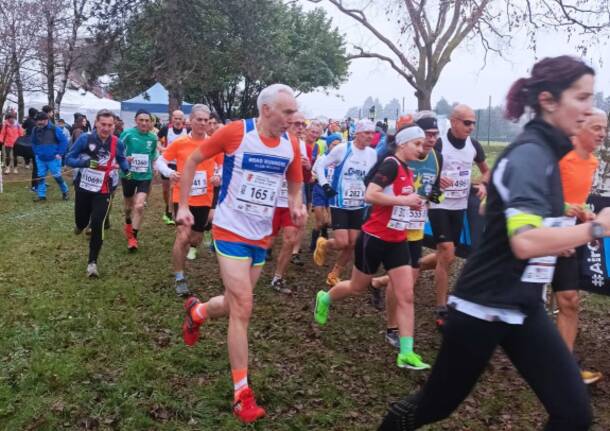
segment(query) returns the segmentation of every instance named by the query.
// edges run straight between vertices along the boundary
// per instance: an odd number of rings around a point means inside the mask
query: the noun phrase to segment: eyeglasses
[[[425,131],[426,138],[427,137],[436,137],[440,134],[439,133],[438,131],[432,132],[434,131]]]
[[[304,122],[293,122],[292,121],[291,126],[298,127],[306,127],[306,123]]]

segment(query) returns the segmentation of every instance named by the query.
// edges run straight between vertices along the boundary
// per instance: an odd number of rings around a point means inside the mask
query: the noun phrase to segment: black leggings
[[[82,190],[80,187],[75,187],[75,221],[76,227],[80,230],[84,230],[88,225],[91,229],[91,233],[89,249],[89,263],[96,262],[103,243],[104,222],[109,212],[111,202],[111,198],[109,194],[94,193]]]
[[[590,429],[592,418],[589,396],[581,377],[579,368],[544,309],[540,307],[527,317],[523,325],[511,325],[500,322],[487,322],[451,309],[443,330],[444,337],[440,350],[428,381],[420,392],[393,405],[379,430],[384,431],[397,430],[412,430],[448,417],[469,394],[487,365],[497,346],[500,346],[541,401],[550,416],[545,431],[582,431]]]

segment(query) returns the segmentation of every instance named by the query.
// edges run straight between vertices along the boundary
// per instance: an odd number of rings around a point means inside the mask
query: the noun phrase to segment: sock
[[[172,214],[170,213],[168,204],[166,204],[165,207],[165,212],[167,216],[168,214],[168,216]]]
[[[323,226],[325,227],[321,228],[320,233],[322,236],[328,239],[329,238],[328,233],[328,228],[327,226]]]
[[[177,271],[175,274],[175,279],[176,281],[183,280],[185,279],[183,271]]]
[[[323,294],[320,298],[320,301],[325,305],[329,306],[331,303],[331,298],[328,292],[324,292],[324,296]]]
[[[405,337],[401,336],[399,339],[400,343],[400,354],[405,354],[412,353],[413,351],[413,347],[414,341],[413,337]]]
[[[397,332],[398,330],[398,328],[396,327],[389,327],[385,329],[388,334],[393,332]]]
[[[282,275],[274,274],[272,281],[272,283],[274,283],[278,280],[280,280],[284,277],[280,276]]]
[[[234,387],[234,400],[237,401],[239,394],[244,390],[248,388],[247,373],[247,368],[243,368],[245,369],[231,370]]]
[[[207,303],[202,303],[195,305],[191,310],[191,317],[194,322],[200,324],[204,321],[205,321],[208,316],[207,313]]]
[[[138,234],[138,230],[137,229],[133,229],[133,234],[134,238],[138,239],[137,238]]]
[[[314,246],[320,234],[320,231],[316,229],[313,229],[311,233],[311,242]]]
[[[129,225],[133,224],[132,223],[132,221],[130,217],[126,217],[125,219],[125,223]]]

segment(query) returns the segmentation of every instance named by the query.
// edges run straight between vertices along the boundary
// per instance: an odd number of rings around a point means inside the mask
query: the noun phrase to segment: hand
[[[89,168],[93,169],[97,169],[99,165],[99,162],[96,160],[90,160],[89,163]]]
[[[175,171],[173,171],[169,177],[171,182],[174,183],[178,182],[179,181],[181,176],[179,172]]]
[[[337,193],[328,183],[323,186],[322,187],[324,191],[325,195],[328,199],[332,198],[337,195]]]
[[[126,158],[129,164],[130,162],[130,165],[133,160],[134,159],[133,156],[127,156]]]
[[[301,161],[302,167],[306,169],[307,170],[311,170],[311,163],[308,158],[304,157],[301,157]]]
[[[424,203],[424,200],[416,193],[412,193],[408,195],[402,195],[397,197],[401,203],[399,205],[403,206],[407,206],[413,209],[420,209]]]
[[[566,257],[566,258],[571,256],[575,253],[575,249],[573,248],[562,251],[557,255],[560,257]]]
[[[441,177],[440,180],[440,186],[442,190],[443,190],[450,187],[453,183],[453,180],[447,177]]]
[[[301,206],[296,208],[290,208],[290,213],[292,222],[296,227],[300,227],[304,226],[307,220],[307,209],[305,205],[301,203]]]
[[[56,159],[61,160],[62,159],[62,155],[58,154],[55,156]]]
[[[474,186],[477,190],[477,197],[481,200],[485,198],[487,194],[487,189],[485,185],[486,184],[481,183],[479,184]]]
[[[211,184],[215,187],[217,187],[221,185],[221,177],[218,175],[213,175],[211,179]]]
[[[178,211],[175,218],[177,224],[180,224],[189,227],[193,225],[194,223],[194,218],[188,207],[179,206]]]

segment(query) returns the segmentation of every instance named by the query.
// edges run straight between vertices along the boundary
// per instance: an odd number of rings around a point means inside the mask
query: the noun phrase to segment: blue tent
[[[168,117],[169,103],[169,94],[166,88],[161,83],[156,83],[147,90],[131,99],[121,102],[121,117],[128,122],[133,119],[136,112],[140,109],[145,109],[159,117],[166,119]],[[190,114],[192,105],[183,101],[181,109],[185,114]]]

